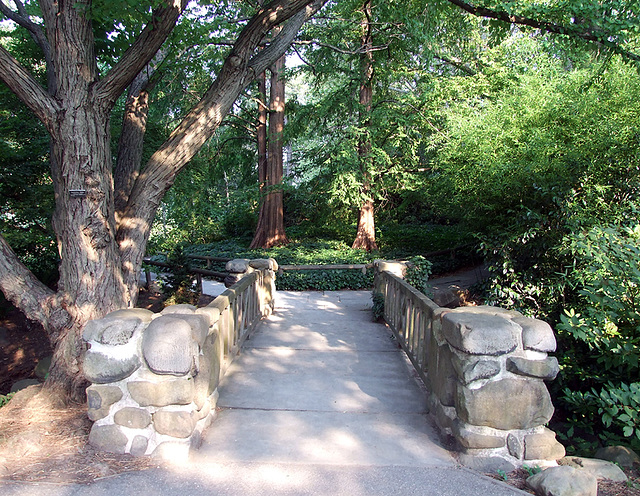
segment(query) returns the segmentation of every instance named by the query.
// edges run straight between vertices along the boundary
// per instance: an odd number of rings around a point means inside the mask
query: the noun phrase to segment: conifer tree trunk
[[[363,180],[361,194],[364,200],[360,210],[356,237],[352,245],[352,249],[364,249],[368,251],[373,251],[378,249],[375,239],[374,205],[371,196],[371,181],[370,170],[372,166],[371,161],[371,144],[368,133],[364,132],[359,144],[358,152]],[[361,127],[366,129],[370,124],[370,115],[372,106],[373,56],[373,45],[371,25],[371,1],[366,0],[362,8],[363,18],[361,23],[362,33],[362,52],[360,56],[361,76],[362,77],[359,95],[360,111],[359,117]]]
[[[259,155],[259,175],[263,192],[262,202],[260,208],[258,223],[250,248],[269,248],[287,243],[283,217],[283,192],[281,188],[283,176],[283,144],[285,93],[285,83],[282,77],[282,72],[285,66],[285,57],[283,56],[275,62],[271,68],[268,131],[268,144],[266,161],[260,161],[260,131],[258,135]],[[263,163],[265,167],[264,175],[261,171]]]
[[[258,124],[256,133],[257,135],[258,161],[258,172],[260,188],[262,194],[266,185],[267,165],[267,126],[268,112],[266,92],[266,72],[263,72],[258,79],[258,92],[260,100],[258,104]]]

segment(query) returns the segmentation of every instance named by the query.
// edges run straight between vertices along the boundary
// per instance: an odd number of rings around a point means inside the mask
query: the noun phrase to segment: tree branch
[[[0,1],[0,13],[4,14],[5,16],[30,32],[34,40],[43,51],[46,58],[50,59],[50,45],[41,26],[31,21],[23,3],[19,0],[13,0],[18,10],[17,13],[12,10],[1,0]]]
[[[50,335],[53,329],[61,323],[68,322],[70,318],[68,313],[64,309],[59,296],[39,281],[21,262],[0,234],[0,290],[4,293],[5,297],[24,313],[29,319],[34,320],[42,324]]]
[[[606,32],[601,35],[597,35],[590,31],[585,31],[580,29],[576,26],[569,26],[556,24],[551,22],[538,20],[519,15],[511,14],[504,11],[498,11],[484,7],[474,5],[463,0],[446,0],[467,12],[479,17],[491,18],[512,24],[524,25],[538,29],[544,32],[563,35],[580,39],[586,41],[600,43],[620,55],[633,61],[640,62],[640,55],[624,49],[616,43],[609,40]]]
[[[114,193],[116,212],[119,217],[125,207],[141,166],[144,137],[146,133],[149,107],[149,94],[159,81],[164,73],[158,69],[168,56],[168,50],[160,49],[152,60],[137,75],[129,86],[124,112],[121,133],[119,138],[116,165],[114,173]]]
[[[350,50],[344,49],[325,43],[321,42],[317,40],[305,40],[303,41],[296,41],[295,44],[304,46],[307,45],[316,45],[322,47],[328,48],[334,52],[346,55],[360,55],[364,53],[380,51],[386,50],[389,48],[389,44],[382,45],[369,48],[360,47],[354,50]]]
[[[324,4],[326,0],[315,0],[294,16],[286,23],[268,46],[262,50],[250,60],[249,65],[254,75],[252,79],[263,72],[285,53],[299,32],[303,24],[315,14]]]
[[[13,21],[28,30],[35,42],[41,49],[45,58],[47,78],[47,86],[50,94],[53,95],[56,88],[56,75],[53,63],[50,44],[42,26],[32,21],[23,3],[19,0],[13,0],[18,11],[17,13],[12,10],[0,0],[0,12]]]
[[[473,76],[477,74],[477,72],[461,61],[450,58],[443,55],[434,55],[434,59],[435,58],[445,63],[450,65],[459,70],[467,74],[468,75]]]
[[[0,45],[0,78],[9,88],[13,92],[33,111],[36,116],[46,127],[49,132],[53,134],[56,119],[56,115],[60,110],[57,103],[42,87],[33,77],[5,48]]]
[[[233,49],[226,59],[218,76],[202,98],[180,123],[167,140],[152,156],[136,180],[127,205],[118,226],[118,235],[126,284],[131,287],[138,282],[135,267],[140,267],[142,252],[135,246],[143,246],[148,239],[150,226],[162,198],[174,181],[177,174],[200,149],[220,125],[242,89],[260,73],[260,67],[268,67],[285,52],[296,33],[291,33],[291,29],[282,29],[286,34],[279,35],[270,46],[261,51],[261,56],[254,56],[256,49],[271,29],[304,11],[304,16],[296,17],[297,30],[302,17],[306,18],[319,9],[325,0],[275,0],[260,10],[242,30]]]
[[[129,86],[136,76],[153,58],[174,28],[179,17],[186,5],[186,0],[166,0],[165,6],[153,10],[151,23],[147,25],[132,45],[109,72],[96,86],[96,95],[99,100],[110,102],[114,102],[125,90]]]

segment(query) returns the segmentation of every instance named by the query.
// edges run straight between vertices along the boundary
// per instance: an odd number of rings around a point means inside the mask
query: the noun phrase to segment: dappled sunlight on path
[[[451,455],[439,445],[427,413],[425,393],[415,379],[403,355],[386,326],[372,322],[369,292],[347,292],[305,293],[279,292],[276,313],[259,327],[255,334],[247,341],[240,356],[231,366],[221,384],[218,417],[206,433],[203,446],[194,456],[197,460],[213,462],[265,462],[381,466],[456,466]]]

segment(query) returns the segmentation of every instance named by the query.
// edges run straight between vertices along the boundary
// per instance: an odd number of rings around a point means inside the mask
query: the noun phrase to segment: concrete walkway
[[[386,326],[372,322],[370,292],[349,292],[305,293],[279,292],[276,313],[259,326],[221,382],[218,415],[206,433],[201,449],[194,453],[190,465],[121,475],[86,486],[14,485],[0,488],[8,496],[43,494],[54,496],[131,494],[194,495],[363,495],[470,495],[503,496],[525,494],[502,483],[458,466],[450,453],[440,446],[427,413],[426,398],[407,361]]]

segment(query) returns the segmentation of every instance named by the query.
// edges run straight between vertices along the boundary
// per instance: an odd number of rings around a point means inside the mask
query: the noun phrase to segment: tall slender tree
[[[285,82],[283,76],[283,71],[285,67],[285,57],[283,56],[270,67],[270,91],[268,121],[268,132],[260,121],[258,129],[258,160],[260,184],[262,194],[257,227],[250,248],[269,248],[285,244],[287,240],[284,225],[283,193],[282,187],[283,175],[283,137],[285,118]],[[265,158],[262,153],[264,135],[260,137],[260,132],[266,132],[268,137]],[[265,117],[259,115],[259,119]]]
[[[373,47],[373,39],[371,21],[372,13],[371,0],[365,0],[361,10],[362,17],[361,24],[362,36],[361,34],[362,45],[360,51],[360,72],[361,78],[359,94],[359,116],[361,132],[358,147],[358,156],[362,178],[361,195],[363,199],[359,213],[356,237],[352,245],[353,249],[364,249],[369,252],[378,249],[375,239],[375,228],[374,205],[371,195],[371,179],[372,159],[371,154],[372,150],[370,134],[368,130],[370,123],[373,95],[374,60]]]

